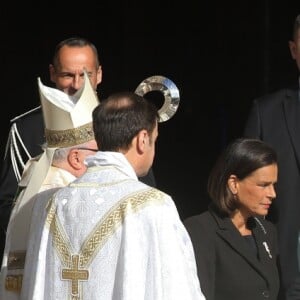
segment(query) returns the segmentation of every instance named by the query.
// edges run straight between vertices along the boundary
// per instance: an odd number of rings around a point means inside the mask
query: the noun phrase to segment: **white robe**
[[[23,173],[22,181],[25,187],[18,196],[11,214],[7,229],[6,241],[1,268],[0,283],[0,299],[11,300],[16,300],[20,299],[20,289],[22,282],[22,276],[24,268],[27,245],[28,237],[30,226],[32,206],[35,200],[34,193],[46,191],[51,195],[57,188],[65,186],[76,178],[71,174],[65,170],[51,166],[49,168],[46,175],[41,184],[32,185],[30,192],[28,194],[27,183],[32,177],[33,172],[36,172],[35,167],[35,159],[31,162],[29,162],[26,170],[28,171],[28,178]]]
[[[132,167],[122,154],[113,152],[97,152],[96,155],[87,159],[89,167],[87,172],[67,187],[59,190],[50,201],[46,199],[36,201],[33,212],[34,224],[30,233],[28,248],[30,252],[26,259],[21,300],[52,300],[57,299],[98,300],[200,300],[205,299],[201,291],[196,269],[196,264],[192,244],[188,234],[180,219],[174,203],[170,196],[139,181]]]

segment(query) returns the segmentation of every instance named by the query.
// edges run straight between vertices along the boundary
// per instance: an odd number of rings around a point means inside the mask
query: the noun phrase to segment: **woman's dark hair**
[[[240,180],[244,179],[257,169],[273,164],[277,164],[277,155],[274,149],[269,145],[261,140],[255,139],[239,138],[230,143],[220,155],[210,173],[208,180],[208,193],[212,200],[214,205],[219,211],[221,213],[227,216],[237,208],[234,196],[228,186],[228,180],[232,174],[234,175]]]

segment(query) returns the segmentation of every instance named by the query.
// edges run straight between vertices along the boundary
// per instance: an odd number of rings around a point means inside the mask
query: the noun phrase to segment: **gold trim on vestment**
[[[13,251],[9,253],[7,261],[7,269],[8,271],[15,270],[23,270],[25,265],[25,263],[26,251]],[[23,275],[21,274],[7,274],[5,278],[5,289],[9,291],[18,292],[19,294],[20,290],[21,292]]]
[[[23,275],[19,274],[21,275],[7,275],[5,279],[5,288],[6,290],[18,293],[20,293],[22,286]]]
[[[88,272],[87,268],[91,263],[93,259],[109,238],[110,238],[123,222],[127,215],[137,212],[151,202],[161,202],[164,198],[164,193],[154,188],[147,188],[146,190],[135,192],[134,194],[127,196],[119,201],[107,212],[89,235],[83,244],[79,254],[72,253],[72,246],[62,225],[57,218],[56,213],[55,204],[52,200],[52,204],[49,208],[47,218],[47,222],[50,227],[50,231],[52,234],[53,243],[61,260],[62,265],[66,268],[74,269],[74,254],[79,260],[79,264],[75,266],[76,268],[76,272]],[[82,299],[81,290],[79,283],[82,279],[76,277],[75,271],[72,275],[72,284],[73,290],[72,295],[73,299]],[[78,295],[74,294],[74,286],[77,286]],[[85,186],[81,182],[78,186],[79,188]],[[74,182],[71,186],[77,186]],[[90,183],[86,185],[90,188]]]
[[[9,252],[7,264],[7,269],[9,270],[24,269],[26,253],[26,251],[13,251]]]
[[[89,141],[94,139],[94,135],[92,123],[88,123],[79,127],[65,130],[51,130],[46,128],[45,131],[45,136],[47,143],[48,147],[54,148],[55,147],[59,148],[70,147],[76,145],[82,144]]]

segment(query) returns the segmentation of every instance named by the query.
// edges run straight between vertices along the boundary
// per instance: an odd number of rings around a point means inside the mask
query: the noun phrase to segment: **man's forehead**
[[[87,70],[86,68],[76,69],[62,68],[58,70],[57,74],[60,75],[68,75],[84,77],[84,70],[86,70],[87,74],[89,77],[95,74],[95,70]]]

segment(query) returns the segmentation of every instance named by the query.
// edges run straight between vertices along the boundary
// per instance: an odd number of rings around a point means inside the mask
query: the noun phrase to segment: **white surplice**
[[[46,191],[50,196],[57,188],[65,186],[76,178],[70,173],[65,170],[51,166],[45,174],[46,178],[41,178],[41,183],[31,182],[32,176],[38,170],[35,170],[35,158],[30,162],[28,162],[27,169],[28,175],[22,177],[22,183],[24,186],[17,198],[11,214],[7,229],[5,248],[1,267],[0,284],[0,299],[11,300],[16,300],[20,299],[20,292],[22,281],[22,276],[24,268],[26,253],[28,237],[30,227],[32,207],[35,200],[35,193]],[[28,190],[28,185],[29,181],[31,186],[29,186],[30,192]]]
[[[26,262],[21,296],[22,300],[52,300],[57,299],[98,300],[200,300],[205,299],[201,291],[196,269],[196,264],[191,241],[187,232],[179,217],[175,204],[170,196],[139,181],[132,167],[121,153],[109,152],[97,152],[95,156],[87,158],[88,170],[85,174],[66,187],[57,191],[50,200],[46,199],[36,201],[33,211],[33,224],[30,234]]]

